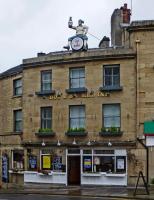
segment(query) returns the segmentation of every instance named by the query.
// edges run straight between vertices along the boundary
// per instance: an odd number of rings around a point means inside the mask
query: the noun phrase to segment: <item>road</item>
[[[79,197],[67,196],[49,195],[45,195],[29,194],[24,195],[26,194],[0,194],[0,200],[90,200],[88,199],[94,200],[92,199],[99,200],[120,200],[116,198],[111,198],[103,197],[105,198],[99,197],[101,198],[91,197]],[[120,198],[121,200],[123,199],[121,198]],[[123,200],[125,200],[124,198]]]

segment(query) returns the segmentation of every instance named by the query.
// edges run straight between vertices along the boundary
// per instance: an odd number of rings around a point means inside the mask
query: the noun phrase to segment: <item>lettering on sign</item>
[[[99,92],[93,93],[88,92],[85,94],[69,94],[58,96],[60,95],[52,95],[48,98],[51,100],[59,100],[66,99],[81,98],[89,98],[102,97],[106,97],[110,96],[110,93],[108,93],[97,91]]]

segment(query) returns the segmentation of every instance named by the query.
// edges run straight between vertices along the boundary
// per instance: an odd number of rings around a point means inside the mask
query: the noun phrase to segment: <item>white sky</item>
[[[131,0],[62,0],[0,0],[0,73],[10,68],[22,63],[22,59],[26,58],[35,57],[38,52],[43,52],[48,53],[52,51],[59,51],[63,50],[63,46],[67,44],[68,37],[72,36],[76,33],[67,27],[68,20],[69,16],[72,16],[74,25],[77,25],[78,19],[83,19],[85,23],[89,28],[89,32],[101,39],[105,36],[110,36],[110,17],[115,8],[120,8],[125,3],[127,3],[129,8],[131,7]],[[154,0],[133,0],[133,11],[132,20],[154,19]],[[94,47],[98,47],[99,42],[100,41],[89,35],[88,38],[88,43],[90,48]]]

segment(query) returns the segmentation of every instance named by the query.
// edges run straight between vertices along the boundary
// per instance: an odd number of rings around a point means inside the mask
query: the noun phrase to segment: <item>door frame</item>
[[[81,154],[81,150],[80,148],[80,153],[74,153],[76,154],[70,153],[68,153],[69,148],[67,148],[66,151],[66,169],[67,183],[67,187],[69,185],[68,180],[68,157],[73,157],[77,156],[80,157],[80,186],[81,184],[81,177],[82,165],[82,161],[81,157],[82,153]],[[69,149],[73,149],[75,148],[71,148]]]

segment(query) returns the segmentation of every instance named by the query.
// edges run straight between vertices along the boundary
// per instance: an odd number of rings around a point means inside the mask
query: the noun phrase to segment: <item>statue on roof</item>
[[[64,46],[65,49],[70,50],[71,47],[73,51],[86,50],[88,49],[88,45],[87,43],[88,37],[86,35],[88,32],[88,26],[84,25],[84,21],[80,19],[78,20],[78,24],[77,26],[73,26],[72,16],[71,18],[70,16],[68,23],[68,27],[72,29],[76,30],[76,35],[69,38],[68,41],[68,46]]]

